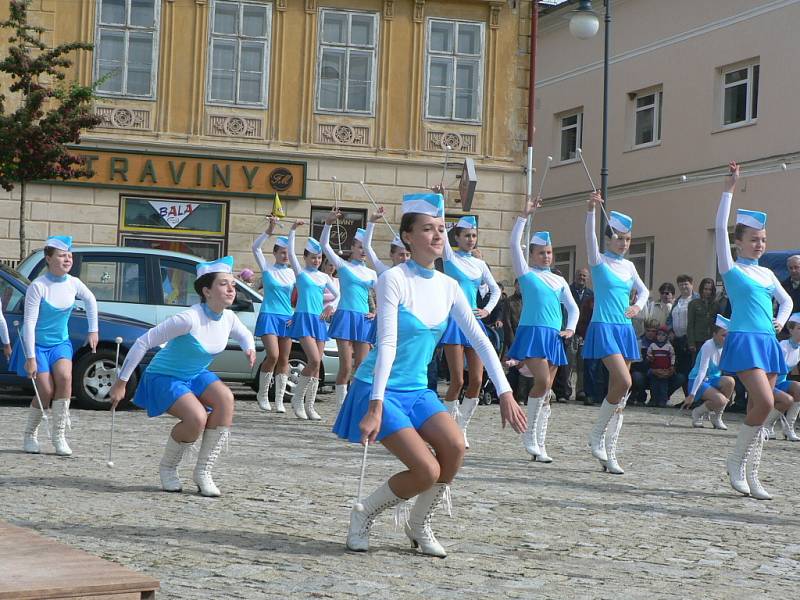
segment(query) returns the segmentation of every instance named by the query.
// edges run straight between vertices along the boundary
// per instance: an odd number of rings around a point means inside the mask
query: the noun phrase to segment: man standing
[[[800,254],[790,256],[787,260],[787,268],[789,272],[789,277],[785,280],[781,282],[783,287],[791,297],[793,302],[793,312],[800,312]]]
[[[569,377],[571,381],[572,372],[576,374],[575,395],[575,401],[586,401],[586,394],[584,390],[584,363],[582,355],[583,337],[576,334],[569,340],[566,348],[568,360]],[[581,311],[581,319],[585,318],[588,304],[583,301],[594,297],[593,290],[588,287],[589,271],[586,267],[575,271],[574,280],[569,287],[575,301]]]
[[[674,366],[676,373],[683,376],[684,393],[688,395],[688,375],[693,365],[693,358],[689,349],[688,336],[688,308],[690,301],[700,296],[693,291],[693,280],[691,276],[683,274],[677,277],[679,296],[674,302],[666,324],[673,330],[674,336],[672,343],[675,353],[675,362]]]

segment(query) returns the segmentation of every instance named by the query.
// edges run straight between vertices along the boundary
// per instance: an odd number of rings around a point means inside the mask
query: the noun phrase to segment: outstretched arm
[[[529,269],[522,245],[522,239],[526,223],[526,218],[522,216],[517,218],[511,233],[510,247],[513,269],[517,278],[521,277],[527,273]]]
[[[372,246],[372,240],[376,223],[371,221],[367,225],[364,243],[364,247],[368,257],[372,264],[376,272],[380,275],[390,267],[381,261],[375,252]]]
[[[271,234],[267,232],[264,232],[256,238],[252,246],[252,251],[256,261],[263,273],[268,267],[268,264],[262,250],[262,246],[267,242]]]
[[[326,221],[325,225],[324,225],[320,240],[320,244],[329,261],[335,266],[337,270],[343,268],[344,262],[336,253],[330,245],[330,236],[332,223]]]
[[[129,351],[120,370],[118,379],[122,381],[128,381],[133,372],[149,349],[159,346],[175,338],[191,332],[193,322],[189,310],[171,317],[154,327],[138,338]]]
[[[596,232],[596,228],[595,207],[603,201],[599,193],[593,193],[590,197],[586,216],[585,229],[585,237],[587,252],[587,258],[590,266],[597,266],[601,261],[602,257],[599,249],[599,245]]]
[[[288,253],[291,266],[296,275],[300,274],[302,270],[302,267],[295,253],[296,228],[300,222],[296,222],[291,229],[288,236]]]
[[[729,163],[730,174],[725,183],[725,190],[722,195],[718,209],[715,222],[715,245],[719,270],[721,274],[725,274],[733,268],[734,262],[730,248],[728,233],[728,223],[733,195],[739,175],[739,166],[734,162]]]

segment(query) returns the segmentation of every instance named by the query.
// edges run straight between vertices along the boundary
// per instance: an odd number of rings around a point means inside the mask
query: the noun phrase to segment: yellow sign
[[[93,172],[93,176],[64,182],[73,185],[88,185],[102,187],[114,187],[163,192],[201,192],[205,194],[274,198],[278,193],[286,199],[297,199],[305,197],[306,163],[287,161],[266,161],[226,157],[212,158],[206,155],[186,154],[159,154],[131,151],[113,151],[79,146],[74,148],[75,153],[85,158],[87,167]]]

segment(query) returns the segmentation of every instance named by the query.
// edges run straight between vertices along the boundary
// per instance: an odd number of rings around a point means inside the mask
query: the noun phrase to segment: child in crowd
[[[668,340],[669,329],[664,324],[658,328],[655,341],[648,346],[646,355],[649,369],[650,388],[653,402],[660,406],[665,406],[669,396],[670,380],[674,374],[675,356],[674,348]]]

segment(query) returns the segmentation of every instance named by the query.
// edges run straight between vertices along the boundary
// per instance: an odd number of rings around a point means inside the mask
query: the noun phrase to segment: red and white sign
[[[172,228],[176,227],[199,207],[199,203],[180,202],[160,201],[150,200],[149,202],[167,224]]]

